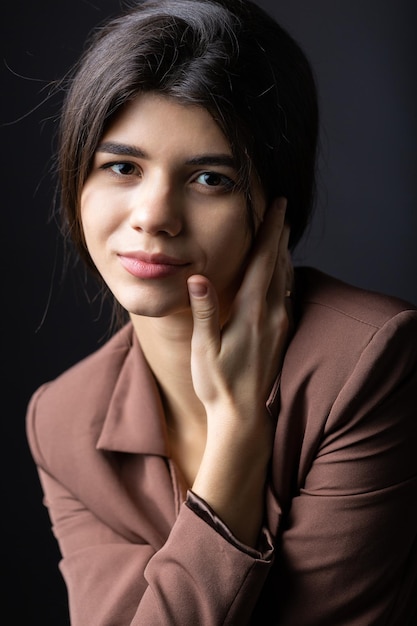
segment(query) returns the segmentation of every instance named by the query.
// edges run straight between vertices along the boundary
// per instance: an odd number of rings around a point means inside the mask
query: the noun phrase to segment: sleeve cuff
[[[256,559],[271,560],[273,555],[273,549],[272,542],[267,529],[263,528],[260,534],[257,550],[240,542],[233,534],[228,527],[216,514],[206,502],[191,490],[188,490],[185,505],[189,508],[222,536],[226,540],[235,547],[249,556]]]

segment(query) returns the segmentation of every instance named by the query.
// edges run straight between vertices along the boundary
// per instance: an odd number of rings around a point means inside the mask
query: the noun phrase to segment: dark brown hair
[[[288,33],[260,7],[247,0],[146,0],[135,2],[120,15],[94,31],[79,62],[72,73],[61,116],[59,139],[59,167],[61,204],[66,230],[78,250],[90,266],[94,267],[84,243],[79,206],[81,190],[89,173],[94,153],[104,131],[120,108],[139,93],[153,91],[173,98],[182,103],[202,106],[210,112],[228,139],[239,169],[241,186],[247,196],[249,224],[253,226],[254,220],[249,183],[252,172],[257,175],[268,199],[282,195],[288,199],[287,218],[291,228],[290,248],[296,245],[309,222],[314,201],[318,121],[316,86],[310,66],[300,47]]]

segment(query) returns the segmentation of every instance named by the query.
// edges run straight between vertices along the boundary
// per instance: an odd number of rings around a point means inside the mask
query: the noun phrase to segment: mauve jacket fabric
[[[177,467],[171,462],[160,397],[130,324],[117,333],[104,346],[34,393],[27,412],[27,434],[62,557],[60,568],[68,590],[72,626],[241,626],[250,625],[311,626],[416,626],[417,615],[417,307],[400,300],[364,291],[310,268],[296,268],[294,297],[295,330],[268,404],[271,417],[277,421],[266,506],[265,525],[257,552],[229,539],[221,522],[187,493]]]

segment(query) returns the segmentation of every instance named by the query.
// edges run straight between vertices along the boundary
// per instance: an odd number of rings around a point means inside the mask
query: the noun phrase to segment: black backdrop
[[[53,192],[49,161],[53,142],[53,120],[58,110],[59,98],[48,98],[50,81],[59,79],[78,56],[90,27],[119,10],[119,0],[36,0],[16,0],[1,8],[1,92],[0,105],[2,228],[2,284],[4,319],[2,326],[3,369],[2,454],[2,571],[3,615],[10,606],[10,622],[36,626],[67,625],[65,589],[57,569],[59,555],[41,499],[41,492],[27,447],[24,429],[24,415],[29,396],[42,381],[54,376],[99,345],[104,337],[108,320],[88,304],[73,270],[61,279],[61,256],[55,224],[49,221]],[[416,207],[417,191],[416,40],[414,34],[416,12],[414,0],[355,0],[276,0],[264,0],[258,2],[276,16],[302,44],[314,66],[321,95],[322,117],[322,149],[319,205],[313,227],[295,255],[296,262],[312,264],[356,284],[417,302],[417,226]]]

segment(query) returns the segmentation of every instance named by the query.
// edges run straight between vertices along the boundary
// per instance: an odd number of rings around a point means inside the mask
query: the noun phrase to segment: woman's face
[[[237,172],[227,140],[208,112],[203,108],[182,105],[171,99],[154,94],[142,94],[127,105],[104,134],[96,152],[92,169],[83,189],[81,200],[81,218],[88,250],[98,270],[120,304],[132,314],[159,317],[190,310],[186,280],[192,274],[203,274],[211,280],[218,294],[221,307],[226,310],[234,296],[241,279],[251,241],[246,215],[246,203],[243,193],[236,189]],[[257,209],[263,211],[261,194],[257,192]]]

